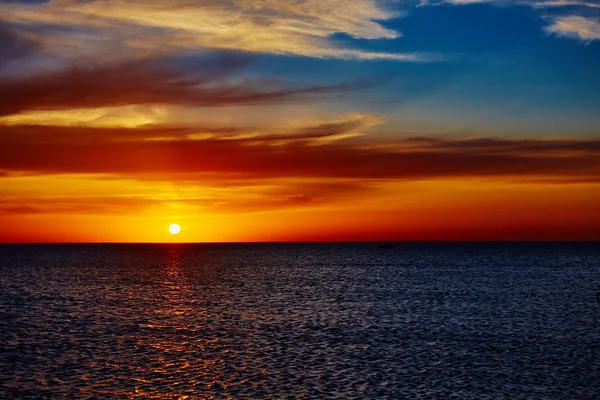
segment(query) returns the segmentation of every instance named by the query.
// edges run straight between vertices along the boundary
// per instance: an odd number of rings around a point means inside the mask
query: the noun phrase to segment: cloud
[[[130,135],[127,129],[120,129],[117,136],[113,130],[104,128],[90,128],[76,134],[78,127],[67,134],[68,128],[62,127],[53,134],[52,127],[3,127],[0,133],[0,171],[43,174],[75,173],[84,174],[109,174],[147,179],[191,180],[211,177],[216,180],[221,179],[257,180],[289,178],[324,179],[361,179],[369,181],[380,179],[426,179],[450,177],[556,177],[576,179],[588,179],[600,176],[600,141],[589,139],[520,139],[472,139],[458,140],[427,138],[412,138],[396,141],[358,139],[327,141],[315,147],[315,137],[338,136],[368,128],[373,122],[370,118],[365,117],[297,130],[285,137],[267,131],[256,137],[241,135],[230,135],[227,141],[215,135],[198,141],[185,136],[176,139],[148,140],[143,135],[149,137],[166,136],[162,128],[147,129]],[[117,140],[122,136],[132,140]]]
[[[276,0],[174,0],[167,4],[161,1],[123,0],[90,1],[57,0],[41,5],[9,5],[0,3],[0,12],[7,21],[23,25],[54,25],[82,29],[100,29],[95,34],[96,38],[101,37],[103,32],[114,48],[114,31],[118,29],[122,45],[145,51],[158,52],[188,49],[222,49],[239,51],[333,58],[385,59],[415,61],[422,59],[419,55],[409,54],[372,52],[343,46],[330,38],[335,34],[342,33],[356,39],[376,40],[398,38],[401,34],[396,30],[384,27],[381,22],[399,17],[399,13],[390,9],[377,0],[297,0],[288,2]],[[88,41],[89,44],[103,46],[99,40]]]
[[[547,32],[570,38],[578,39],[587,42],[600,39],[600,20],[598,19],[581,16],[569,15],[571,16],[556,17],[551,25],[546,27]]]
[[[500,154],[513,152],[520,153],[527,153],[532,155],[537,153],[541,154],[555,152],[562,154],[570,154],[573,152],[600,152],[600,140],[582,140],[564,139],[558,140],[544,139],[524,139],[516,140],[493,138],[480,138],[457,140],[447,140],[432,138],[417,138],[406,139],[403,143],[414,143],[418,146],[434,149],[440,149],[447,150],[451,149],[470,150],[476,151],[483,154]]]
[[[436,6],[444,4],[461,5],[483,4],[490,3],[497,3],[497,4],[510,2],[514,0],[420,0],[418,7],[419,6]]]
[[[368,129],[383,122],[382,118],[374,115],[362,114],[351,114],[341,118],[316,125],[303,127],[275,133],[262,133],[235,126],[196,125],[192,127],[182,127],[151,125],[133,128],[129,127],[116,127],[108,128],[104,127],[29,125],[0,125],[0,143],[14,143],[69,144],[100,144],[126,142],[141,143],[149,141],[162,141],[160,142],[211,140],[223,141],[232,140],[238,143],[246,143],[305,141],[316,143],[321,141],[328,142],[338,139],[356,136]]]
[[[271,210],[321,206],[345,199],[349,195],[356,197],[375,192],[377,189],[357,180],[316,180],[309,182],[275,181],[262,182],[258,185],[250,185],[246,182],[235,185],[223,186],[194,186],[183,196],[170,197],[166,196],[142,196],[134,194],[112,195],[82,193],[58,196],[32,196],[25,198],[13,196],[0,197],[0,215],[65,214],[76,214],[99,215],[150,212],[154,209],[175,208],[182,212],[191,212],[198,211],[216,213],[250,213]],[[159,188],[156,193],[162,193]]]
[[[587,12],[590,10],[600,9],[600,4],[595,0],[443,0],[439,1],[421,0],[419,6],[435,6],[443,4],[463,5],[482,4],[487,4],[499,6],[523,6],[530,7],[535,9],[552,10],[551,14],[544,17],[554,22],[544,28],[548,32],[570,38],[578,39],[587,42],[600,39],[600,20],[597,15]]]
[[[362,198],[367,193],[371,195],[376,192],[375,188],[363,182],[355,180],[316,180],[309,182],[273,182],[271,187],[261,188],[238,187],[211,198],[191,199],[182,200],[182,205],[194,207],[201,207],[204,212],[219,213],[248,213],[286,209],[310,208],[322,206],[345,200],[351,195],[354,199]]]
[[[254,132],[236,126],[174,127],[150,126],[139,128],[0,125],[0,176],[4,183],[4,198],[0,198],[0,215],[62,214],[111,215],[163,212],[168,209],[180,215],[248,213],[292,209],[340,207],[351,198],[353,204],[376,201],[394,193],[400,181],[440,180],[493,178],[493,183],[510,182],[533,184],[595,184],[600,182],[600,139],[523,139],[489,138],[453,139],[429,137],[416,137],[394,140],[356,138],[383,120],[373,115],[351,114],[321,123],[286,130]],[[115,185],[121,187],[120,195],[113,195]],[[51,182],[53,189],[49,193],[45,185]]]
[[[483,4],[487,4],[507,6],[527,6],[535,8],[544,8],[575,7],[600,8],[600,5],[594,0],[421,0],[419,6],[425,6],[430,5],[432,6],[444,4],[462,5]]]
[[[578,1],[570,0],[542,0],[540,1],[535,1],[531,4],[534,8],[569,7],[579,7],[596,8],[600,8],[600,4],[599,4],[593,0],[589,1],[583,0]]]
[[[67,214],[71,213],[92,214],[120,214],[129,212],[133,209],[142,211],[150,207],[161,204],[160,202],[150,198],[138,197],[115,196],[109,197],[96,196],[94,197],[75,197],[63,198],[59,197],[30,199],[0,198],[0,215],[24,215],[54,213],[63,213]]]
[[[37,52],[41,46],[40,43],[21,34],[0,21],[0,69],[5,64],[12,61],[26,57]]]
[[[337,94],[376,83],[363,79],[353,82],[317,86],[287,87],[276,81],[256,79],[232,80],[233,71],[242,65],[240,59],[225,57],[202,62],[194,67],[193,71],[175,67],[167,64],[166,60],[138,60],[106,65],[77,66],[40,75],[0,80],[0,115],[7,115],[36,110],[57,110],[128,106],[129,105],[181,105],[205,107],[217,107],[237,105],[252,105],[311,98],[318,96]]]

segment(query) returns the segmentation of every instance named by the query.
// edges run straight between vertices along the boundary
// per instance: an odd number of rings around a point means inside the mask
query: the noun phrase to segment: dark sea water
[[[121,245],[0,245],[0,398],[209,398],[258,399],[262,398],[513,399],[600,399],[600,307],[594,294],[600,291],[600,244],[429,244],[409,243],[384,250],[373,244]]]

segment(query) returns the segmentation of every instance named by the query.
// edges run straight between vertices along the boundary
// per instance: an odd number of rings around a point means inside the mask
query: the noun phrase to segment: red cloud
[[[408,139],[392,142],[346,140],[317,146],[304,139],[338,134],[356,129],[356,122],[343,122],[328,124],[302,130],[291,136],[267,134],[254,138],[239,140],[189,140],[183,135],[175,140],[155,141],[143,139],[159,136],[167,136],[179,131],[160,128],[134,129],[26,127],[0,127],[0,170],[46,174],[61,173],[100,173],[145,176],[164,176],[170,179],[185,179],[202,175],[257,179],[291,177],[383,179],[422,179],[444,177],[509,176],[525,178],[540,177],[579,180],[597,179],[600,175],[600,140],[549,140],[543,139],[517,140],[501,139],[446,140],[431,138]],[[290,139],[274,145],[269,138],[281,141],[284,137]],[[116,140],[122,136],[129,140]]]

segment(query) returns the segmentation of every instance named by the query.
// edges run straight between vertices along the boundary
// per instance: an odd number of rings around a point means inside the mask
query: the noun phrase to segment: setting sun
[[[169,227],[169,232],[174,235],[178,234],[180,231],[180,226],[177,224],[171,224]]]

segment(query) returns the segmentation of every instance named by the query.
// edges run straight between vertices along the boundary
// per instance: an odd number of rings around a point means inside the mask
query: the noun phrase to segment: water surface
[[[528,399],[600,399],[600,307],[594,295],[600,290],[600,246],[596,244],[406,244],[385,250],[373,244],[125,245],[0,245],[0,398],[236,398]]]

